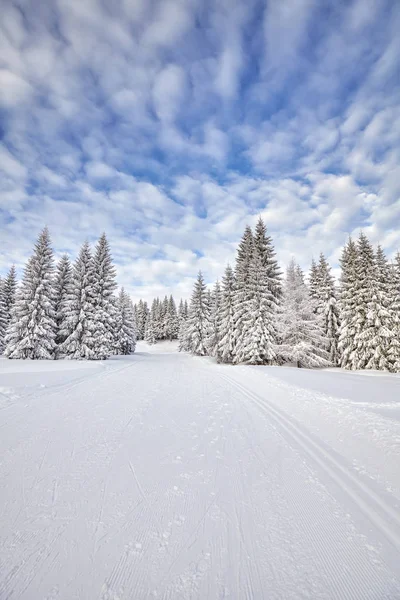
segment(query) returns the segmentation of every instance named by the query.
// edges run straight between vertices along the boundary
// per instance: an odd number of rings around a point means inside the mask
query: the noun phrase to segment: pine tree
[[[248,284],[251,294],[245,306],[241,335],[236,344],[234,362],[250,364],[273,364],[276,360],[276,354],[274,348],[277,336],[275,327],[276,307],[276,301],[268,284],[267,270],[263,268],[261,256],[255,251],[250,267]]]
[[[157,338],[156,340],[156,335],[153,320],[152,311],[151,311],[146,323],[146,327],[144,340],[149,344],[152,345],[156,344]]]
[[[234,359],[235,347],[235,336],[234,332],[235,326],[235,299],[236,295],[235,284],[235,277],[232,269],[229,264],[226,268],[225,273],[222,279],[221,304],[221,317],[220,338],[218,346],[217,358],[219,362],[232,363]]]
[[[277,261],[275,257],[276,255],[271,236],[267,236],[267,229],[261,217],[260,217],[255,227],[254,240],[254,247],[261,259],[262,266],[266,271],[267,285],[275,300],[275,305],[278,305],[281,297],[282,297],[282,275]]]
[[[55,307],[57,331],[56,342],[59,345],[65,341],[65,337],[60,333],[64,329],[63,322],[67,302],[67,298],[71,284],[72,276],[72,268],[68,255],[64,254],[61,258],[57,265],[54,287],[55,287]]]
[[[3,282],[4,288],[4,298],[6,310],[6,329],[7,329],[11,321],[12,310],[15,303],[17,288],[16,270],[14,265],[12,265],[6,277]]]
[[[222,296],[221,287],[218,281],[217,281],[214,287],[211,295],[210,314],[210,332],[207,340],[208,352],[210,356],[215,356],[219,362],[219,346],[221,330],[221,304]]]
[[[0,277],[0,354],[2,354],[5,346],[5,337],[7,326],[7,314],[5,298],[5,287],[4,282]]]
[[[145,331],[148,314],[148,308],[147,303],[140,299],[138,304],[134,306],[136,306],[136,313],[137,335],[137,340],[143,340],[145,335]]]
[[[354,349],[350,357],[352,369],[359,369],[372,368],[373,363],[375,365],[374,356],[377,350],[376,345],[377,341],[376,336],[375,326],[372,321],[372,313],[376,314],[381,311],[379,295],[376,293],[377,289],[377,269],[375,255],[372,245],[365,234],[361,232],[357,244],[357,253],[355,265],[356,275],[355,298],[354,297],[356,307],[355,324]]]
[[[357,328],[356,320],[357,320],[356,292],[357,278],[356,268],[357,256],[357,247],[354,240],[350,239],[343,249],[340,261],[342,269],[340,283],[340,299],[339,303],[340,317],[339,337],[338,348],[340,356],[340,364],[342,368],[349,369],[354,369],[352,359],[355,349],[355,339]]]
[[[368,305],[367,321],[364,333],[366,339],[370,341],[370,346],[374,353],[365,367],[368,368],[395,372],[399,370],[400,362],[400,335],[399,316],[397,312],[396,297],[389,265],[382,247],[378,246],[375,257],[376,267],[376,283],[373,289],[371,299]]]
[[[63,327],[58,334],[63,337],[64,341],[59,348],[60,354],[70,359],[92,359],[96,357],[94,347],[97,342],[94,336],[95,329],[94,316],[93,289],[94,280],[93,273],[93,262],[88,242],[85,242],[81,248],[79,255],[73,266],[73,275],[68,288],[66,301],[63,310],[62,319]]]
[[[337,304],[334,279],[331,273],[331,269],[324,255],[321,252],[318,266],[313,259],[310,271],[309,284],[310,295],[314,303],[316,313],[323,318],[323,326],[328,342],[328,353],[332,364],[337,365],[339,361],[338,343],[339,341],[339,310]]]
[[[316,312],[320,314],[323,310],[323,304],[321,300],[321,288],[320,271],[317,264],[313,258],[312,260],[309,277],[309,289],[310,297],[313,299]]]
[[[254,238],[250,227],[246,226],[243,236],[239,244],[236,260],[235,271],[236,286],[235,287],[235,310],[234,319],[235,323],[234,327],[235,345],[240,344],[245,321],[249,318],[247,312],[249,308],[252,297],[252,290],[249,284],[250,269],[254,253]]]
[[[287,270],[282,307],[280,318],[280,337],[281,343],[278,350],[281,361],[295,363],[298,367],[315,368],[329,366],[329,358],[326,350],[327,342],[321,322],[321,318],[316,313],[314,303],[305,284],[303,274],[299,266],[292,260]]]
[[[93,257],[93,290],[94,322],[95,328],[93,333],[96,343],[93,349],[93,358],[103,360],[109,357],[112,352],[114,344],[114,335],[116,313],[113,298],[113,294],[117,286],[116,279],[116,272],[113,263],[107,238],[104,232],[96,245]]]
[[[8,358],[37,359],[53,359],[56,346],[55,338],[56,333],[54,285],[53,279],[54,261],[49,232],[46,227],[40,235],[34,249],[34,253],[25,266],[23,280],[12,313],[12,318],[5,339],[6,345],[5,354]]]
[[[179,321],[178,338],[178,342],[179,342],[178,346],[179,352],[187,352],[190,350],[189,348],[187,336],[187,325],[188,309],[187,302],[181,299],[178,312]]]
[[[171,341],[178,338],[179,327],[179,323],[175,301],[172,295],[170,295],[167,308],[165,319],[165,338]]]
[[[132,354],[135,350],[136,344],[136,325],[134,317],[134,311],[132,303],[124,288],[121,289],[117,299],[116,307],[117,311],[116,326],[116,334],[115,332],[116,341],[115,354],[126,355]]]
[[[204,279],[200,271],[198,277],[195,283],[192,295],[187,322],[187,341],[190,352],[196,355],[204,356],[208,354],[207,341],[210,331],[210,308],[208,299],[208,295]]]

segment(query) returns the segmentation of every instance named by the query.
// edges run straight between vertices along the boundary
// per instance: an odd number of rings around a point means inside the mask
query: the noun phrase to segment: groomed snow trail
[[[55,375],[50,376],[52,386],[24,392],[12,390],[8,379],[0,416],[0,600],[45,600],[228,599],[283,599],[394,600],[400,598],[400,516],[398,498],[375,479],[357,470],[348,451],[349,439],[342,439],[344,454],[320,431],[295,416],[286,402],[304,397],[304,390],[278,380],[267,369],[235,368],[215,365],[211,361],[173,353],[157,354],[157,346],[152,354],[143,353],[107,363],[54,385]],[[311,391],[315,412],[328,403],[325,396]],[[390,463],[391,456],[370,439],[371,448]],[[366,439],[354,440],[354,448],[362,449]],[[386,469],[385,476],[390,477],[394,470]]]

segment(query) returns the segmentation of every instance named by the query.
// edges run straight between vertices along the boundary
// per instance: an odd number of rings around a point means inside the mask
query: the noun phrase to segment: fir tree
[[[376,284],[373,289],[371,299],[368,305],[367,321],[364,333],[366,338],[369,339],[373,354],[365,368],[393,371],[398,371],[400,366],[400,338],[399,315],[397,309],[396,296],[389,265],[382,247],[378,246],[375,259],[376,263]]]
[[[93,262],[89,245],[86,241],[81,248],[79,255],[73,266],[73,275],[68,288],[66,301],[63,310],[62,319],[63,327],[58,334],[63,337],[64,341],[59,348],[60,354],[72,359],[92,359],[96,357],[94,347],[97,342],[94,336],[95,329],[94,318],[93,287]]]
[[[339,301],[340,316],[339,339],[338,346],[340,357],[340,364],[342,368],[351,369],[353,368],[352,358],[355,350],[355,339],[357,328],[356,320],[357,320],[356,292],[357,278],[356,268],[357,256],[357,246],[353,240],[349,239],[347,245],[343,248],[342,255],[340,260],[342,269],[340,283],[340,303]]]
[[[354,348],[350,358],[352,369],[358,369],[373,368],[376,363],[374,356],[377,350],[376,328],[373,322],[373,314],[376,316],[384,308],[380,306],[380,299],[377,293],[377,267],[373,247],[365,234],[361,232],[357,244],[357,253],[355,265],[356,275],[355,298],[355,325]]]
[[[318,266],[313,259],[310,272],[309,285],[310,295],[314,303],[316,313],[322,317],[324,330],[327,337],[328,345],[328,353],[332,364],[337,365],[339,361],[339,353],[338,349],[340,320],[339,319],[339,309],[337,305],[335,286],[334,280],[331,273],[331,269],[324,255],[321,252]]]
[[[241,338],[245,321],[248,319],[247,311],[249,307],[252,296],[252,290],[249,284],[250,269],[254,253],[254,241],[252,232],[250,227],[246,226],[243,236],[239,244],[236,260],[235,273],[236,284],[235,289],[235,308],[234,319],[235,323],[234,328],[235,345],[240,343]]]
[[[71,286],[72,274],[72,268],[68,255],[64,254],[61,258],[57,265],[55,280],[55,307],[57,331],[56,338],[56,343],[59,345],[65,341],[65,337],[60,333],[64,329],[63,322],[67,301],[67,297]]]
[[[168,300],[168,304],[165,319],[165,335],[166,339],[171,340],[177,339],[179,330],[179,323],[175,301],[171,294]]]
[[[192,354],[203,356],[208,354],[207,342],[210,332],[210,309],[207,290],[202,273],[199,272],[198,277],[193,289],[187,322],[186,335],[188,347]]]
[[[276,360],[276,354],[274,348],[277,336],[275,327],[276,305],[276,299],[273,295],[268,283],[267,270],[263,267],[261,256],[255,251],[250,267],[248,285],[251,294],[243,310],[242,333],[236,344],[234,362],[250,364],[273,364]]]
[[[234,333],[235,321],[235,299],[236,295],[235,284],[235,277],[232,269],[229,264],[226,268],[225,273],[222,279],[221,304],[221,317],[220,338],[218,346],[217,358],[219,362],[232,363],[234,359],[235,347],[235,337]]]
[[[14,265],[12,265],[6,277],[3,282],[4,288],[4,297],[6,312],[6,330],[9,325],[11,320],[12,310],[15,303],[17,287],[16,270]]]
[[[210,316],[210,332],[207,341],[209,355],[216,357],[218,361],[220,360],[219,353],[219,346],[221,331],[221,302],[222,298],[221,287],[217,280],[211,295]]]
[[[136,343],[136,325],[134,315],[134,311],[132,303],[124,288],[121,289],[117,299],[116,307],[117,311],[116,326],[116,332],[115,336],[117,341],[115,351],[116,354],[127,355],[131,354],[135,351]]]
[[[32,256],[25,267],[23,279],[12,313],[12,318],[5,339],[6,345],[5,354],[8,358],[37,359],[53,359],[56,345],[55,339],[56,333],[54,285],[53,279],[54,261],[49,232],[46,227],[40,235],[37,242]]]
[[[7,326],[7,315],[5,297],[5,287],[4,282],[0,277],[0,354],[3,352],[5,344],[5,337]]]
[[[104,360],[112,353],[114,338],[115,320],[116,316],[115,305],[113,301],[113,294],[117,286],[116,279],[116,274],[112,259],[108,242],[105,234],[103,233],[96,246],[93,258],[93,288],[94,322],[95,328],[93,333],[96,343],[93,349],[93,358]]]
[[[278,350],[281,361],[294,363],[299,367],[316,368],[330,365],[328,354],[326,350],[327,342],[321,323],[321,318],[316,314],[315,307],[305,283],[303,274],[299,266],[292,260],[287,270],[282,308],[280,319],[280,337],[281,343]]]
[[[156,344],[156,340],[157,342],[154,326],[152,312],[150,312],[150,314],[147,320],[146,325],[145,335],[144,339],[148,344],[152,345]]]
[[[260,257],[262,266],[266,272],[266,279],[268,288],[275,300],[274,304],[277,306],[282,295],[282,275],[276,259],[276,255],[271,236],[267,236],[267,229],[261,217],[260,217],[255,227],[254,240],[254,248],[256,252]]]

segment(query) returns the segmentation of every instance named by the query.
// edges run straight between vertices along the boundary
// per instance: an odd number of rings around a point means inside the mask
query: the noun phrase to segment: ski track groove
[[[223,373],[222,377],[256,405],[267,418],[272,418],[284,433],[285,439],[295,444],[297,448],[303,450],[313,463],[318,465],[328,476],[332,480],[350,497],[364,515],[380,532],[391,544],[398,557],[398,564],[400,564],[400,515],[382,498],[377,495],[365,482],[361,481],[347,469],[343,466],[326,450],[321,446],[303,430],[293,420],[262,397],[246,388],[241,384]],[[368,503],[368,499],[372,500],[372,504]],[[308,517],[307,522],[313,523]],[[375,507],[379,507],[379,512]]]

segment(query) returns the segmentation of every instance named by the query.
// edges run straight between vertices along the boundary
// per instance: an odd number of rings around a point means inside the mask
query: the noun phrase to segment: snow
[[[397,376],[375,377],[301,369],[218,365],[211,360],[176,353],[176,342],[152,346],[139,342],[136,355],[115,357],[105,362],[39,361],[0,361],[0,397],[7,399],[0,407],[0,599],[32,600],[97,599],[101,600],[184,599],[392,599],[400,597],[400,455],[400,423],[397,413],[400,380]]]

